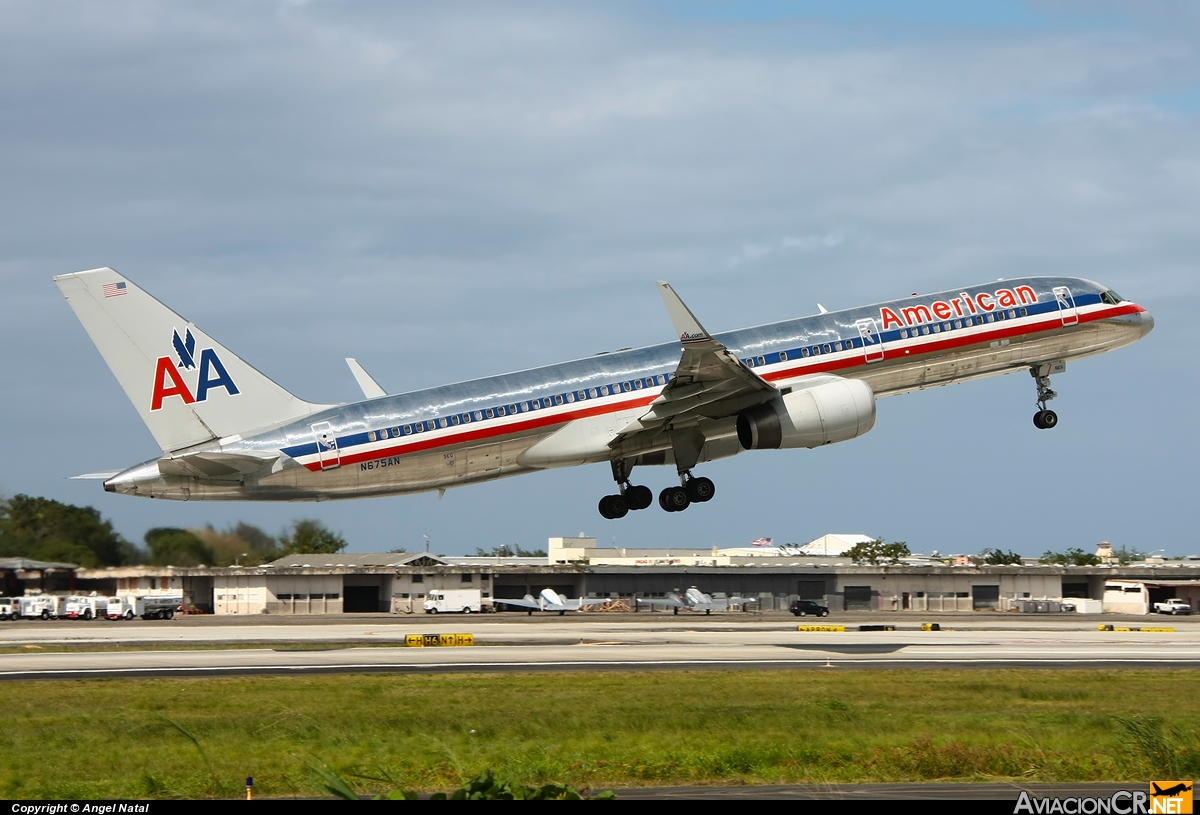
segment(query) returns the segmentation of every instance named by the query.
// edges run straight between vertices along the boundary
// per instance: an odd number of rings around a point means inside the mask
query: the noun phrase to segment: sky
[[[419,550],[458,554],[505,544],[544,548],[547,536],[587,534],[617,546],[740,546],[759,536],[802,543],[829,532],[870,534],[924,552],[1090,550],[1100,540],[1176,556],[1200,553],[1195,531],[1200,273],[1200,5],[1184,2],[622,2],[588,3],[196,2],[137,0],[44,3],[0,0],[0,350],[0,417],[9,446],[0,468],[0,495],[32,494],[96,508],[135,543],[153,526],[226,527],[242,520],[276,533],[297,518],[315,518],[344,534],[352,551]],[[865,437],[819,450],[753,452],[699,468],[718,488],[713,502],[671,515],[655,508],[606,522],[595,505],[613,486],[605,464],[546,472],[433,494],[321,503],[164,503],[110,494],[72,474],[126,468],[160,452],[50,278],[100,266],[113,266],[300,397],[322,403],[361,398],[343,358],[355,357],[392,393],[671,340],[674,333],[653,282],[668,279],[710,331],[727,330],[897,297],[1024,275],[1074,275],[1098,280],[1151,310],[1158,327],[1141,343],[1073,364],[1055,380],[1058,429],[1034,429],[1034,382],[1024,373],[880,400],[876,427]],[[671,468],[641,468],[634,479],[657,490],[675,481]]]

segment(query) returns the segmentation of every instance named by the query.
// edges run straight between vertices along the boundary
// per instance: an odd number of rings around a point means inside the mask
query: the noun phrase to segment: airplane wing
[[[386,396],[386,392],[354,358],[344,358],[347,364],[364,395],[367,399],[371,399]]]
[[[493,604],[501,604],[524,608],[528,608],[536,610],[543,610],[543,606],[539,601],[534,599],[531,595],[527,595],[522,599],[507,599],[493,598]]]
[[[732,416],[745,409],[768,401],[778,393],[777,389],[756,374],[722,344],[708,333],[667,282],[658,281],[659,290],[683,346],[681,358],[674,375],[647,412],[621,430],[610,446],[615,448],[631,442],[638,436],[647,441],[668,426],[676,428],[697,424],[701,419]]]
[[[669,607],[682,608],[686,605],[677,597],[673,596],[665,598],[635,598],[635,605],[645,604],[651,606],[660,605]]]

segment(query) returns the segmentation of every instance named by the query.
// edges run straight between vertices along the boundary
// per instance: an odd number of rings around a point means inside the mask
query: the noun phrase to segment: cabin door
[[[330,422],[320,422],[311,425],[315,440],[322,470],[334,469],[340,466],[340,452]]]
[[[875,319],[871,318],[857,320],[856,324],[863,343],[864,357],[866,363],[881,362],[884,358],[884,348],[878,330],[878,325]]]
[[[1053,291],[1057,300],[1063,325],[1066,326],[1076,325],[1079,321],[1078,314],[1074,300],[1069,288],[1064,287],[1055,287]]]

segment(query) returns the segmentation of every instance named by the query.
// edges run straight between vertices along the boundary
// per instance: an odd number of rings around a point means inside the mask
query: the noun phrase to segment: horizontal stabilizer
[[[261,457],[252,455],[215,452],[201,452],[177,457],[164,457],[158,461],[159,470],[162,474],[206,478],[217,478],[243,475],[256,472],[270,465],[280,457],[277,455]]]
[[[70,480],[107,480],[117,475],[123,471],[118,470],[114,471],[111,471],[88,473],[70,477]]]

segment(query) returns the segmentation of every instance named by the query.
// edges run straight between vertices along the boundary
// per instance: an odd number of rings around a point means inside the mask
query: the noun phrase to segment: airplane
[[[658,504],[674,513],[714,498],[714,481],[693,472],[698,465],[752,450],[813,448],[857,438],[875,426],[877,398],[1026,369],[1035,380],[1038,429],[1056,427],[1051,376],[1066,371],[1066,363],[1133,343],[1150,333],[1155,323],[1146,309],[1094,281],[1061,277],[1028,277],[910,297],[717,334],[707,331],[666,281],[657,285],[679,340],[402,394],[387,394],[354,359],[348,362],[366,400],[338,405],[311,403],[296,397],[110,267],[57,276],[53,278],[158,443],[163,453],[125,470],[77,476],[101,479],[108,492],[159,499],[295,501],[366,497],[439,490],[558,467],[608,462],[618,490],[598,501],[601,517],[614,520],[653,504],[653,491],[630,480],[635,466],[674,465],[679,483],[660,490]]]
[[[702,610],[709,616],[713,610],[720,611],[727,611],[730,606],[745,604],[750,598],[736,597],[714,599],[708,594],[701,592],[694,586],[688,588],[682,596],[670,592],[665,599],[649,599],[635,598],[635,605],[646,604],[653,606],[658,605],[673,607],[673,613],[677,615],[681,607],[697,611]]]
[[[550,588],[546,588],[541,591],[536,599],[528,594],[522,599],[494,599],[494,604],[501,604],[519,607],[528,609],[531,615],[533,610],[543,611],[557,611],[561,617],[568,611],[580,611],[585,606],[609,602],[607,598],[589,598],[571,599],[559,594]]]
[[[1152,788],[1151,795],[1155,797],[1165,796],[1166,797],[1175,797],[1182,793],[1191,791],[1193,787],[1185,782],[1178,783],[1165,789],[1160,788],[1156,783],[1151,782]]]

